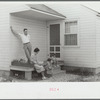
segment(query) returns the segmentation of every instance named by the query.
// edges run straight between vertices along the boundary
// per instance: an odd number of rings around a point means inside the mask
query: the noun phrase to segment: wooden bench
[[[10,72],[11,70],[18,71],[24,71],[25,73],[25,79],[30,80],[32,79],[32,71],[34,71],[34,68],[30,67],[26,67],[18,66],[11,65],[10,68]]]

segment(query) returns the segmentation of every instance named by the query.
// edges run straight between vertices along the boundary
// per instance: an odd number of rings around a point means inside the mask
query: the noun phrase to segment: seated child
[[[52,60],[49,58],[48,58],[44,67],[45,67],[46,70],[51,70],[52,68]]]
[[[47,74],[52,74],[52,59],[48,58],[47,61],[45,61],[43,65],[44,65],[44,67],[47,72]]]
[[[57,61],[55,53],[51,58],[52,60],[52,65],[55,67],[57,67]]]
[[[40,50],[37,48],[34,49],[34,54],[32,54],[31,59],[31,63],[33,63],[35,68],[37,72],[42,74],[42,78],[43,80],[47,78],[45,77],[44,72],[45,70],[42,64],[37,61],[37,54],[38,54]]]

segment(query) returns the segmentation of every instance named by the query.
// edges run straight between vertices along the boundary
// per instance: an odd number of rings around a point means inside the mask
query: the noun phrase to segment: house
[[[23,28],[27,28],[29,33],[30,33],[31,37],[31,41],[33,49],[37,47],[39,48],[41,52],[39,54],[39,60],[46,60],[48,55],[48,33],[47,21],[57,20],[61,20],[65,19],[65,16],[48,7],[44,5],[34,5],[20,4],[6,3],[2,4],[1,2],[0,7],[0,12],[2,13],[0,17],[1,36],[0,37],[1,44],[0,51],[0,70],[4,70],[9,72],[11,63],[11,61],[15,59],[19,59],[21,58],[25,59],[26,57],[23,50],[23,45],[20,40],[16,38],[12,33],[10,29],[10,26],[13,26],[14,30],[21,33],[22,31],[23,33]]]
[[[31,36],[31,42],[34,50],[35,46],[36,47],[40,48],[40,51],[38,59],[42,61],[47,59],[48,53],[51,56],[55,53],[58,60],[64,60],[65,64],[65,67],[69,66],[83,68],[88,68],[91,70],[89,71],[94,71],[97,73],[99,72],[100,62],[100,46],[99,48],[100,42],[100,34],[99,36],[100,29],[99,27],[100,23],[99,12],[93,10],[89,8],[79,4],[69,4],[65,3],[61,4],[44,4],[46,5],[40,4],[22,4],[24,3],[19,4],[15,4],[7,3],[9,4],[4,3],[6,4],[0,4],[0,14],[1,12],[0,21],[0,47],[0,70],[4,70],[9,71],[10,69],[11,61],[15,59],[26,58],[24,53],[23,50],[23,46],[21,42],[11,33],[10,26],[14,26],[12,27],[18,32],[23,32],[23,28],[27,27],[29,32]]]
[[[55,6],[56,5],[50,5],[50,7],[54,9],[60,13],[61,13],[67,17],[66,19],[62,21],[61,30],[62,30],[60,38],[61,47],[62,49],[61,54],[62,52],[62,58],[64,61],[66,66],[65,67],[68,71],[71,68],[77,68],[77,67],[85,71],[89,71],[95,73],[99,73],[100,71],[100,11],[97,9],[92,9],[90,6],[78,4],[71,3],[73,4],[61,4],[64,6],[60,6],[59,4]]]

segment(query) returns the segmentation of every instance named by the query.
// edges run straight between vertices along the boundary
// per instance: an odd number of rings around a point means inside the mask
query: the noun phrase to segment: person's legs
[[[45,78],[44,72],[41,72],[43,78],[44,76]]]
[[[46,78],[44,74],[44,70],[42,73],[41,71],[43,81],[45,78],[46,80]]]
[[[27,45],[26,43],[24,46],[24,50],[29,63],[30,63],[31,59],[31,57],[28,50]]]
[[[27,46],[28,51],[31,57],[32,48],[31,43],[28,43]]]
[[[45,74],[44,76],[44,71],[45,71],[44,67],[37,64],[34,65],[34,66],[37,72],[42,74],[42,78],[43,80],[46,79]]]

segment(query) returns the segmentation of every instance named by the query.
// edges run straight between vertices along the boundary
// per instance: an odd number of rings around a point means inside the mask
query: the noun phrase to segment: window
[[[78,44],[78,34],[77,36],[78,32],[78,21],[68,21],[66,22],[65,23],[65,30],[64,41],[65,39],[64,44],[67,46],[73,46],[71,45],[77,46]]]
[[[50,49],[50,57],[54,56],[55,53],[56,58],[60,58],[60,46],[54,45],[56,46],[51,46]]]

